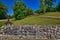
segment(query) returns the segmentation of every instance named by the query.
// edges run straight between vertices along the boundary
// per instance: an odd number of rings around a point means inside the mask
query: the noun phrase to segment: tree
[[[19,19],[17,20],[22,19],[24,18],[24,12],[26,9],[26,7],[25,2],[24,4],[21,0],[20,2],[15,2],[15,5],[13,11],[14,9],[14,15],[15,19]]]
[[[49,12],[53,12],[55,10],[54,7],[54,2],[57,0],[45,0],[45,4],[48,5],[47,10]]]
[[[34,12],[40,14],[41,13],[40,10],[37,10]]]
[[[56,11],[59,12],[60,12],[60,1],[56,7]]]
[[[40,0],[40,12],[45,13],[47,11],[51,11],[49,12],[53,11],[54,8],[53,7],[55,0]]]
[[[33,14],[33,10],[31,8],[27,8],[26,12],[27,10],[27,14],[26,15],[28,16]]]
[[[40,12],[42,12],[44,14],[46,10],[45,1],[46,0],[40,0]]]
[[[5,3],[0,2],[0,19],[5,19],[6,17],[7,7],[3,4]]]
[[[15,19],[19,20],[25,18],[25,17],[33,14],[33,10],[30,8],[26,8],[26,6],[24,2],[20,1],[16,1],[15,4],[13,11],[14,9],[14,15]]]

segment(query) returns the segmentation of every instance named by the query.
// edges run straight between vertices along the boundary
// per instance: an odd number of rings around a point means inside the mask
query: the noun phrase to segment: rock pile
[[[38,38],[43,39],[60,39],[60,26],[47,26],[35,25],[21,25],[19,26],[3,26],[1,31],[3,35],[11,35],[18,36],[20,38],[31,38],[31,39],[35,38],[40,39]]]

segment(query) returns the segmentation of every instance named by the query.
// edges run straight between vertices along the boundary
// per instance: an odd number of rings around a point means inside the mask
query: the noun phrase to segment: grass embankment
[[[46,13],[42,15],[39,16],[52,16],[59,17],[60,16],[60,12],[48,12],[50,13]]]
[[[7,38],[3,40],[52,40],[50,39],[25,39],[27,38],[19,39],[14,38],[16,39],[9,38]]]
[[[0,21],[0,28],[1,30],[1,26],[5,25],[5,21]]]
[[[34,24],[39,25],[60,25],[60,18],[47,17],[40,17],[43,16],[49,16],[60,17],[60,12],[51,12],[53,13],[49,12],[51,13],[46,13],[42,15],[36,16],[29,16],[24,19],[15,21],[13,21],[14,25],[36,25]]]
[[[60,25],[60,18],[50,18],[37,16],[30,16],[26,17],[26,18],[21,20],[13,21],[14,25],[36,25],[34,24],[39,25]]]
[[[0,26],[4,25],[5,21],[0,21]]]
[[[49,12],[51,13],[46,13],[42,15],[36,16],[29,16],[21,20],[12,21],[13,24],[16,25],[36,25],[34,24],[39,25],[60,25],[60,18],[47,17],[40,17],[43,16],[51,16],[60,17],[60,12],[51,12],[53,13]],[[4,25],[4,21],[0,21],[0,26]]]

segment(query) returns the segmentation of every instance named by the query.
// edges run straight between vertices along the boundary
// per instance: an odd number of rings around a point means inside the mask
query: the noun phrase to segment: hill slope
[[[10,22],[13,22],[14,25],[36,25],[34,24],[39,25],[60,25],[60,12],[49,12],[51,13],[46,13],[42,15],[37,16],[35,15],[29,16],[21,20],[18,20],[14,21],[14,20]],[[3,24],[7,21],[0,21],[0,26],[5,25]]]
[[[60,13],[59,14],[58,13],[49,13],[49,14],[46,13],[46,14],[43,15],[39,15],[39,16],[29,16],[24,19],[21,20],[13,21],[14,25],[35,25],[36,24],[36,25],[60,25],[60,18],[57,18],[60,17],[59,15],[60,15]],[[45,16],[51,16],[51,17],[45,17]],[[57,17],[56,19],[55,17]],[[50,14],[50,15],[49,15]],[[53,16],[54,16],[54,17]]]

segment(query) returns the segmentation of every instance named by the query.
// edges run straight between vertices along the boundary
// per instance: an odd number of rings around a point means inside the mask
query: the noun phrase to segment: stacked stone
[[[3,26],[1,31],[3,35],[11,35],[18,36],[20,38],[29,38],[34,39],[32,38],[43,39],[60,39],[60,26],[47,26],[35,25],[24,25],[16,26],[12,25],[14,26]]]

